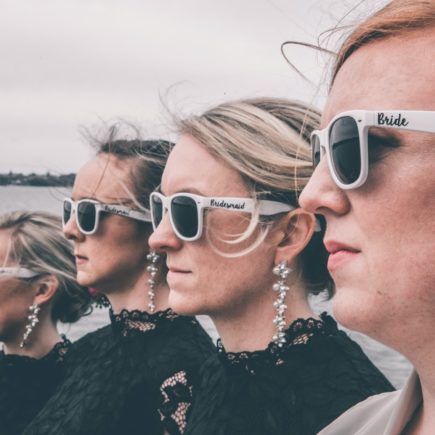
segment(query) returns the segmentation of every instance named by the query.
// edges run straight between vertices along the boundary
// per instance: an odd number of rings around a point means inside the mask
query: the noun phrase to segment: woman
[[[325,245],[329,253],[328,267],[338,288],[333,310],[343,325],[362,332],[399,351],[413,363],[415,370],[402,391],[373,397],[350,410],[321,433],[326,434],[432,434],[435,426],[433,327],[435,323],[435,272],[430,263],[435,251],[435,170],[435,3],[431,1],[410,1],[398,0],[390,3],[365,21],[347,38],[338,54],[331,89],[322,121],[322,130],[313,139],[317,167],[301,198],[301,205],[307,210],[324,215],[327,223]]]
[[[164,162],[171,144],[163,141],[117,140],[111,137],[99,146],[96,156],[81,168],[77,175],[70,199],[65,199],[63,214],[65,236],[73,241],[77,267],[77,281],[92,288],[94,292],[105,294],[111,305],[111,327],[90,334],[78,342],[71,354],[74,372],[29,428],[28,433],[55,434],[162,434],[164,430],[171,434],[183,433],[192,399],[194,379],[203,360],[214,349],[208,336],[194,318],[179,316],[169,309],[167,301],[168,290],[165,280],[165,270],[155,254],[149,252],[147,240],[152,229],[148,209],[148,195],[159,183]]]
[[[81,316],[89,312],[90,300],[86,290],[75,281],[75,263],[71,245],[62,235],[60,219],[50,214],[41,212],[17,212],[0,215],[0,338],[4,348],[0,353],[0,421],[1,433],[9,435],[21,433],[28,422],[36,415],[53,393],[55,388],[62,380],[70,342],[58,333],[57,326],[58,321],[70,323],[77,321]]]
[[[202,383],[188,428],[188,434],[263,435],[285,434],[291,426],[293,434],[313,434],[355,403],[374,393],[393,389],[389,383],[364,355],[359,347],[338,329],[333,319],[324,313],[319,317],[311,310],[307,298],[310,293],[316,294],[326,288],[332,294],[331,282],[325,267],[325,256],[320,233],[313,235],[318,227],[314,215],[298,208],[297,195],[311,174],[310,150],[307,142],[310,132],[318,124],[319,115],[301,104],[282,99],[264,98],[222,104],[198,116],[179,121],[180,138],[170,155],[162,178],[161,191],[151,194],[151,208],[155,230],[149,241],[151,248],[166,254],[168,267],[169,303],[176,311],[185,314],[208,314],[214,322],[221,338],[219,344],[220,362],[211,356],[202,372]]]

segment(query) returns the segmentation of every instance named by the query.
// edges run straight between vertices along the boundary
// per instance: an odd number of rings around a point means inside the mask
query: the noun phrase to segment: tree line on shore
[[[8,173],[0,173],[0,186],[16,185],[25,186],[47,186],[70,187],[73,185],[75,177],[75,173],[65,174],[60,174],[56,175],[49,172],[42,174],[31,173],[29,174],[15,173],[11,171]]]

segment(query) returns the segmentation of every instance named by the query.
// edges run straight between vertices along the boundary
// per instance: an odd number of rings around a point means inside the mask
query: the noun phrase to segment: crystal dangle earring
[[[20,344],[20,348],[24,348],[24,347],[27,343],[28,338],[36,324],[39,323],[38,314],[40,310],[40,307],[35,303],[30,306],[29,307],[28,309],[30,313],[27,318],[28,318],[28,322],[24,333],[23,338]]]
[[[286,279],[292,270],[288,265],[287,260],[284,260],[278,265],[273,268],[273,274],[279,276],[278,282],[273,285],[273,290],[278,293],[278,297],[273,305],[276,311],[276,315],[273,321],[277,331],[271,340],[281,348],[286,342],[284,330],[286,324],[285,317],[285,313],[287,306],[285,302],[286,295],[289,289],[285,282]]]
[[[151,264],[147,266],[147,270],[151,276],[148,280],[148,295],[149,299],[148,308],[152,314],[155,310],[155,294],[156,280],[155,278],[158,272],[158,268],[156,264],[160,257],[155,251],[151,251],[146,258]]]

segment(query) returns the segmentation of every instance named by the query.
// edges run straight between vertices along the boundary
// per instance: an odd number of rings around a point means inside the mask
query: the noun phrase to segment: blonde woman
[[[149,211],[149,193],[159,185],[163,168],[171,143],[161,140],[118,139],[115,130],[111,130],[102,142],[96,142],[97,154],[80,169],[75,180],[70,198],[65,199],[63,209],[64,235],[73,242],[76,261],[78,282],[105,296],[111,305],[109,326],[87,335],[74,345],[70,360],[74,363],[72,376],[66,381],[31,425],[26,433],[46,435],[71,434],[162,434],[165,429],[168,433],[177,435],[184,432],[195,391],[194,385],[203,360],[215,350],[208,335],[194,318],[178,315],[169,308],[167,298],[166,272],[163,261],[149,251],[148,238],[152,230]]]
[[[86,289],[78,284],[75,279],[75,263],[71,244],[63,238],[60,218],[50,214],[41,212],[11,212],[0,216],[0,340],[3,344],[3,349],[0,353],[0,425],[2,434],[18,434],[43,406],[63,379],[70,342],[58,333],[57,326],[58,321],[72,323],[90,311],[90,299]]]
[[[435,243],[435,1],[397,0],[391,2],[359,25],[344,42],[339,52],[333,73],[333,80],[320,131],[313,135],[313,141],[316,169],[301,197],[301,205],[309,211],[322,214],[327,222],[325,245],[329,253],[328,267],[338,288],[334,308],[336,316],[345,326],[362,332],[399,351],[412,362],[416,369],[401,392],[378,395],[356,406],[323,431],[325,435],[357,434],[362,435],[433,434],[435,426],[434,328],[435,324],[435,271],[433,264]]]
[[[325,290],[332,295],[332,284],[326,268],[326,253],[321,243],[322,233],[314,215],[299,208],[297,197],[311,175],[311,163],[308,139],[311,132],[318,124],[319,114],[302,104],[283,99],[263,98],[222,104],[202,114],[178,121],[180,137],[170,155],[162,177],[161,190],[150,195],[154,230],[149,242],[152,248],[167,255],[169,303],[176,311],[185,314],[208,314],[219,332],[219,358],[210,358],[203,368],[201,388],[187,429],[188,434],[271,435],[288,433],[308,435],[313,434],[355,403],[374,393],[392,390],[391,385],[366,357],[358,346],[339,330],[334,320],[326,314],[316,315],[310,308],[307,295]]]

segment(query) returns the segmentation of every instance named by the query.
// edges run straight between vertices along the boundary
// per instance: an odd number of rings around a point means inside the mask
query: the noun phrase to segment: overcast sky
[[[186,113],[197,112],[219,102],[242,97],[263,96],[280,96],[315,102],[320,107],[324,101],[324,88],[319,91],[299,78],[285,62],[280,52],[280,44],[287,39],[314,42],[322,31],[332,27],[358,4],[345,22],[355,21],[386,1],[383,0],[191,0],[0,0],[0,50],[1,56],[0,79],[0,171],[74,173],[92,153],[79,132],[80,127],[96,128],[104,121],[109,123],[121,118],[143,125],[147,137],[171,137],[160,101],[161,95],[169,105]],[[326,58],[305,49],[294,49],[288,54],[313,81],[322,82],[322,71]]]

